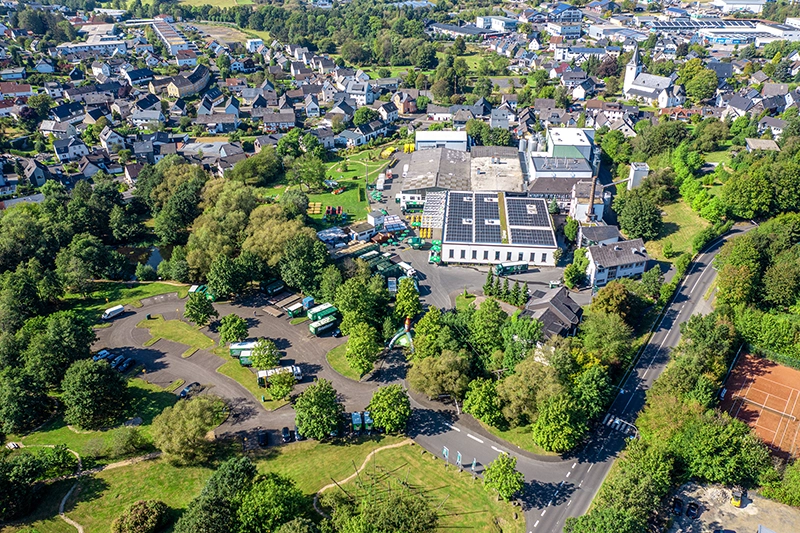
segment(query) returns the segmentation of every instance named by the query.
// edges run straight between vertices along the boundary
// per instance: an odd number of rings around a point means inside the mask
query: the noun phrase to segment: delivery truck
[[[102,317],[103,320],[108,320],[117,316],[124,312],[124,305],[118,305],[108,309],[103,312]]]

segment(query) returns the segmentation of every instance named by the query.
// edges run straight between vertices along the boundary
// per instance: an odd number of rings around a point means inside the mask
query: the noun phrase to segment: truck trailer
[[[319,320],[325,317],[336,313],[337,311],[336,307],[329,303],[324,303],[308,310],[307,315],[310,320],[315,321]]]
[[[310,333],[316,336],[332,328],[336,325],[337,321],[337,317],[334,315],[329,315],[319,320],[313,322],[309,325],[309,329]]]

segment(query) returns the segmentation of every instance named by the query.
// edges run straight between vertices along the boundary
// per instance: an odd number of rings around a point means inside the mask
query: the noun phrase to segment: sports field
[[[800,371],[748,354],[741,357],[728,380],[721,407],[731,415],[747,423],[775,454],[786,458],[797,457],[800,423]]]

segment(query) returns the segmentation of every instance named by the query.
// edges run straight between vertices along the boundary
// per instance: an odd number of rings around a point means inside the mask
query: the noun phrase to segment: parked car
[[[259,429],[257,433],[257,437],[259,446],[263,447],[267,447],[268,445],[268,435],[267,431],[263,429]]]
[[[692,502],[688,504],[686,512],[686,516],[692,519],[698,519],[700,512],[699,506],[696,502]]]
[[[283,427],[281,432],[282,438],[283,443],[288,443],[292,441],[292,435],[288,427]]]
[[[180,398],[185,398],[189,396],[192,392],[199,389],[201,385],[197,382],[193,382],[188,385],[182,390],[180,394]]]
[[[336,328],[333,332],[333,337],[338,338],[342,337],[342,333],[340,328]]]
[[[115,369],[125,360],[125,356],[118,356],[112,361],[110,366]]]
[[[296,441],[303,441],[305,438],[300,432],[298,428],[295,425],[294,432],[294,437]]]
[[[672,503],[672,511],[675,515],[679,516],[683,514],[684,503],[680,498],[674,497]]]
[[[107,358],[112,355],[108,350],[104,349],[97,352],[97,354],[93,356],[93,360],[95,361],[99,361]]]
[[[132,358],[128,358],[118,367],[118,371],[122,373],[126,372],[131,369],[131,367],[135,364],[135,360]]]

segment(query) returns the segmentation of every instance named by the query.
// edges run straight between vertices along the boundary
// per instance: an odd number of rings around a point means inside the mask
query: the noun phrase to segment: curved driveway
[[[454,463],[460,451],[464,468],[470,468],[474,458],[477,474],[502,451],[517,457],[517,467],[525,476],[526,485],[522,499],[528,531],[561,532],[566,517],[584,514],[600,486],[616,456],[624,446],[626,434],[601,424],[581,451],[566,457],[544,457],[533,455],[491,435],[470,415],[459,415],[453,407],[412,395],[413,413],[408,432],[417,442],[431,452],[441,456],[445,447],[449,450],[449,462]],[[293,426],[294,412],[288,405],[274,412],[264,411],[246,390],[233,380],[215,372],[226,360],[202,350],[185,359],[179,356],[185,349],[182,345],[162,340],[149,347],[142,346],[150,338],[148,330],[134,327],[147,313],[163,315],[165,319],[181,318],[184,303],[174,294],[145,299],[142,308],[130,309],[109,328],[98,330],[99,344],[144,363],[148,380],[165,385],[178,378],[208,385],[210,391],[231,401],[234,416],[221,427],[223,434],[243,435],[260,426],[276,432],[283,426]],[[325,359],[325,354],[344,340],[327,337],[316,338],[308,333],[307,324],[292,326],[286,317],[274,318],[261,310],[267,302],[257,299],[240,303],[215,305],[221,316],[234,312],[248,319],[251,337],[266,336],[274,339],[285,355],[281,364],[299,364],[306,376],[295,392],[301,391],[315,376],[330,379],[348,410],[364,410],[377,385],[403,381],[404,361],[396,353],[362,383],[349,380],[332,370]],[[643,405],[645,392],[668,362],[670,348],[676,345],[680,336],[678,326],[696,312],[708,312],[711,304],[703,299],[715,276],[714,270],[708,267],[724,241],[742,231],[735,229],[724,239],[719,239],[697,258],[625,382],[609,413],[632,424]],[[427,280],[423,277],[422,292],[432,304],[444,307],[444,300],[465,287],[475,289],[482,285],[485,274],[459,274],[460,269],[438,268]],[[530,276],[530,281],[541,283],[555,275],[552,270]],[[414,259],[422,259],[422,254],[416,253]],[[207,332],[213,338],[218,338],[213,331]]]

